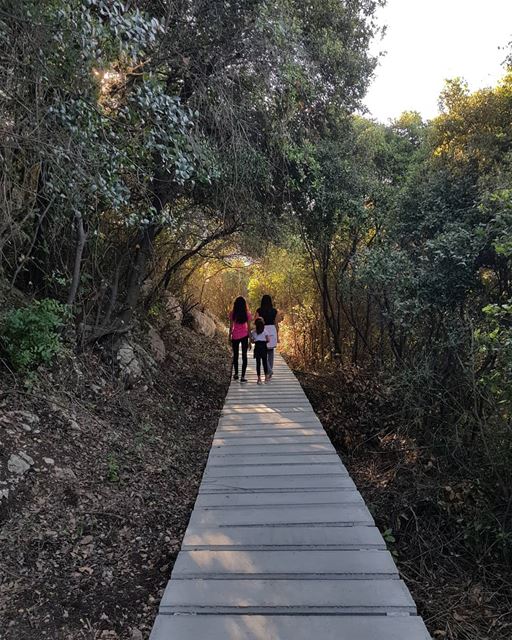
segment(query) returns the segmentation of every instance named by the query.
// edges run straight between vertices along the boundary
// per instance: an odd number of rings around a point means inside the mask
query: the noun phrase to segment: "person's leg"
[[[255,349],[256,368],[258,380],[261,378],[261,367],[262,357],[260,353]]]
[[[263,352],[262,355],[262,363],[266,379],[267,378],[268,378],[269,369],[268,366],[268,354],[265,352]]]
[[[247,359],[248,341],[248,337],[247,337],[240,339],[242,350],[242,370],[241,379],[245,379],[248,361]]]
[[[267,349],[267,358],[268,370],[268,374],[271,375],[273,374],[274,358],[274,349]]]
[[[235,379],[238,378],[238,370],[239,350],[240,340],[232,340],[231,343],[232,343],[233,359],[233,363],[234,375]]]

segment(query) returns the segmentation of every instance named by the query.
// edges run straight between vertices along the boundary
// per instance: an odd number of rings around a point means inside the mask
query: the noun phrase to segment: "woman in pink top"
[[[248,309],[246,301],[242,296],[238,296],[234,302],[233,308],[229,315],[230,324],[229,337],[231,341],[233,353],[233,364],[234,372],[233,379],[238,381],[238,369],[239,351],[240,345],[242,348],[242,369],[240,383],[247,383],[245,376],[247,367],[247,353],[249,341],[249,335],[250,331],[249,327],[252,317]]]

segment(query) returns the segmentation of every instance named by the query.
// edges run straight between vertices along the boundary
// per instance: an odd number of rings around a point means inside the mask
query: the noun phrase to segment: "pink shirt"
[[[248,321],[244,323],[240,323],[233,321],[232,316],[232,312],[229,313],[229,318],[231,322],[231,328],[232,326],[231,335],[232,339],[235,340],[241,339],[247,337],[249,334],[249,323],[252,319],[252,315],[248,312]]]

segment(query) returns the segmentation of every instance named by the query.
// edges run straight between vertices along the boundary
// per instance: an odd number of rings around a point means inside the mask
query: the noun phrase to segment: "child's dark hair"
[[[255,323],[256,333],[259,334],[263,333],[265,326],[264,320],[261,318],[257,318],[255,321]]]

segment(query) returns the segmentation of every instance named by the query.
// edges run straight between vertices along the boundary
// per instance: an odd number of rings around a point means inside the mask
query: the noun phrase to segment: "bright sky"
[[[373,117],[384,122],[406,110],[417,110],[427,119],[438,114],[437,101],[445,79],[461,76],[468,82],[471,90],[494,85],[504,74],[503,60],[510,49],[506,47],[512,39],[512,0],[388,0],[387,6],[379,11],[379,22],[388,26],[384,39],[374,43],[373,52],[387,51],[376,71],[376,77],[368,92],[365,102]]]

